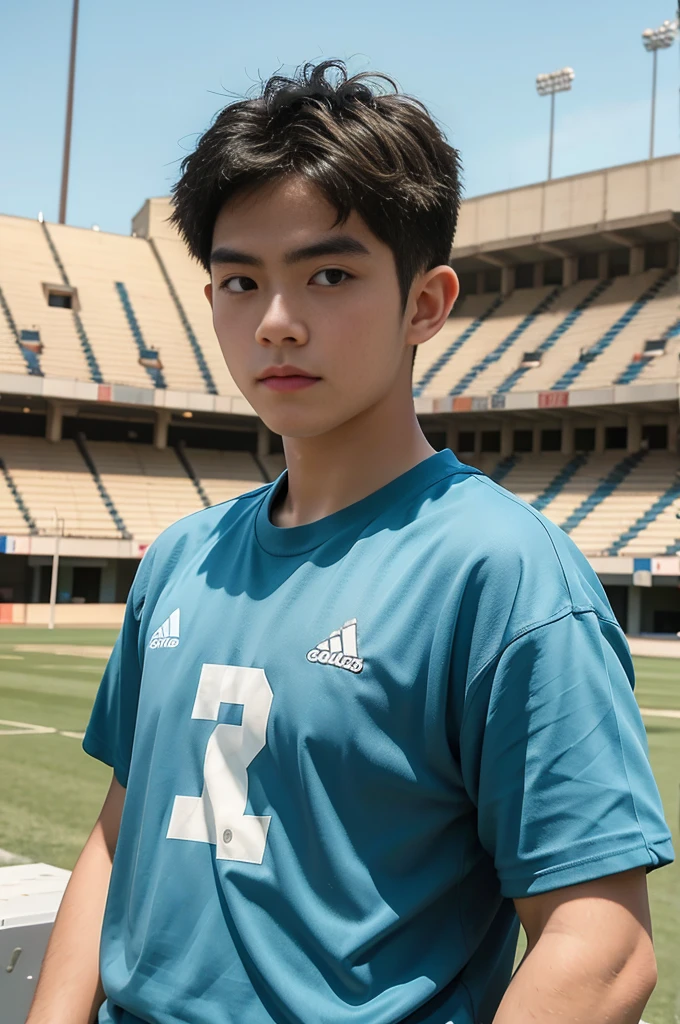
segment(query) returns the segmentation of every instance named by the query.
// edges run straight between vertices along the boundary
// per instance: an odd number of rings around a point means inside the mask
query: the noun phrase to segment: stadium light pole
[[[548,174],[548,181],[552,178],[553,149],[554,135],[555,97],[556,92],[569,91],[575,76],[574,70],[570,67],[566,67],[554,72],[541,74],[536,77],[536,89],[540,96],[550,95],[551,99]]]
[[[64,225],[66,218],[72,127],[73,104],[74,96],[75,70],[79,6],[79,0],[74,0],[73,5],[68,82],[66,116],[61,185],[59,212],[59,223]]]
[[[656,29],[646,29],[642,34],[644,48],[653,54],[652,89],[649,155],[649,159],[653,159],[654,149],[657,72],[657,54],[660,49],[670,48],[674,41],[678,28],[678,22],[666,20]]]

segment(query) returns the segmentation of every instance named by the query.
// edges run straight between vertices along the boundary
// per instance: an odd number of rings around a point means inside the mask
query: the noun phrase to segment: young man
[[[656,982],[645,873],[673,859],[633,689],[633,670],[626,642],[591,566],[561,530],[448,451],[435,453],[419,429],[411,397],[412,353],[442,327],[457,296],[457,280],[448,263],[459,201],[459,159],[422,106],[392,90],[389,79],[349,78],[339,62],[268,81],[260,97],[226,107],[186,161],[175,194],[175,222],[211,277],[206,289],[223,354],[237,385],[270,429],[283,435],[288,470],[273,484],[180,521],[159,537],[142,561],[84,741],[85,750],[114,768],[110,792],[73,875],[56,924],[29,1024],[85,1024],[95,1018],[117,1024],[523,1024],[538,1021],[634,1024]],[[528,955],[510,981],[520,918],[528,937]]]

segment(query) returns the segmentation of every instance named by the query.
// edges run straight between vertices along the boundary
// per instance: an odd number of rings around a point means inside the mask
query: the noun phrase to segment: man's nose
[[[305,324],[293,311],[282,295],[276,294],[272,299],[268,306],[256,332],[256,339],[258,343],[267,346],[271,345],[278,346],[285,344],[305,345],[308,340],[308,332]]]

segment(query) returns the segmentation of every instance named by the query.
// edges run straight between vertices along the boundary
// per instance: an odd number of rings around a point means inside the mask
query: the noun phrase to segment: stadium
[[[141,556],[159,533],[179,518],[274,481],[285,467],[281,438],[271,433],[238,391],[219,350],[203,289],[206,279],[169,222],[170,198],[152,197],[132,216],[128,235],[0,214],[0,775],[6,781],[0,807],[0,864],[50,865],[42,893],[64,884],[99,809],[110,772],[81,753],[80,744],[103,666],[123,617],[126,599]],[[677,837],[678,662],[671,659],[680,625],[680,159],[676,154],[465,199],[451,258],[462,292],[443,330],[418,350],[412,383],[417,415],[433,448],[448,448],[541,512],[570,535],[597,572],[636,658],[637,694],[647,729],[652,763],[669,824]],[[660,981],[644,1017],[654,1024],[677,1024],[680,1006],[676,977],[680,884],[676,865],[649,878]]]
[[[627,634],[673,635],[680,630],[680,461],[678,456],[680,157],[671,156],[469,199],[463,205],[451,262],[461,278],[461,297],[444,329],[417,353],[413,392],[422,427],[435,449],[449,447],[562,527],[591,561]],[[57,624],[118,624],[137,562],[152,539],[175,519],[275,479],[284,465],[280,438],[270,434],[235,388],[218,349],[203,291],[204,277],[169,224],[169,199],[151,198],[133,217],[130,237],[9,216],[0,216],[0,461],[0,621],[9,624],[47,624],[55,544],[59,557],[55,615]]]

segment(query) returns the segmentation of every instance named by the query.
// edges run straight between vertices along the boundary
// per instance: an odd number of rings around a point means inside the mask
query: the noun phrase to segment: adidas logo
[[[339,629],[332,632],[328,638],[309,651],[306,656],[308,661],[313,663],[328,664],[343,668],[355,673],[359,673],[363,670],[364,660],[358,656],[357,645],[357,618],[348,621]]]
[[[166,648],[174,648],[178,646],[180,638],[180,610],[178,607],[163,623],[153,634],[149,644],[149,649]]]

